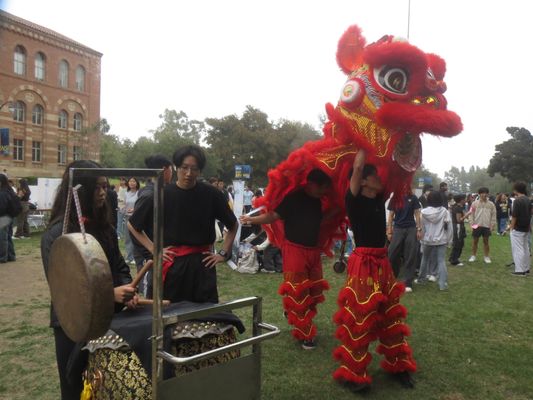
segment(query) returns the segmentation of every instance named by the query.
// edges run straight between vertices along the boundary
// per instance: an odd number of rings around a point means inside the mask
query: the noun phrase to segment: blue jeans
[[[437,262],[438,275],[438,279],[439,287],[443,290],[447,288],[447,270],[445,262],[446,250],[446,245],[445,244],[441,245],[435,245],[431,246],[427,245],[422,245],[422,258],[418,281],[422,282],[426,281],[429,270],[431,260],[433,259]]]
[[[125,223],[124,221],[125,217],[125,213],[119,209],[117,213],[117,234],[119,238],[123,238],[125,229]]]
[[[499,234],[503,233],[506,229],[508,222],[508,217],[502,217],[504,218],[499,218],[498,225],[498,232]]]

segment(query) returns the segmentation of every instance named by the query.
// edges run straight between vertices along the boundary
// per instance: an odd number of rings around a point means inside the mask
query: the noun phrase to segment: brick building
[[[60,177],[68,163],[76,159],[86,159],[99,160],[100,148],[98,125],[100,118],[100,66],[102,54],[58,33],[0,10],[0,171],[5,170],[9,177]]]

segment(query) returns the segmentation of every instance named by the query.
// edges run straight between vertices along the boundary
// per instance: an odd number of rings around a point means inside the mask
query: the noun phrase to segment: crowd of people
[[[410,373],[416,372],[416,364],[406,337],[411,333],[404,321],[408,311],[400,303],[401,294],[413,291],[413,285],[435,280],[441,290],[448,290],[446,259],[447,247],[451,247],[448,260],[450,265],[463,266],[461,259],[466,234],[465,220],[471,223],[473,240],[470,262],[475,262],[479,237],[483,237],[484,262],[490,264],[489,237],[494,230],[503,235],[510,231],[516,276],[525,276],[529,273],[531,204],[524,183],[515,183],[513,196],[498,195],[494,205],[487,188],[480,188],[475,199],[462,194],[449,196],[445,182],[436,190],[427,184],[419,198],[410,193],[395,207],[382,195],[383,187],[374,165],[365,163],[365,152],[361,149],[355,158],[345,201],[349,230],[353,235],[353,249],[349,255],[346,281],[337,296],[338,309],[333,318],[337,325],[336,336],[341,343],[332,353],[339,364],[333,375],[338,382],[354,392],[365,390],[371,382],[367,369],[371,359],[368,347],[373,340],[381,341],[376,351],[384,356],[381,366],[407,387],[415,386]],[[207,159],[200,146],[190,145],[178,149],[171,160],[161,155],[148,156],[145,160],[146,168],[163,170],[163,287],[163,298],[175,302],[218,303],[216,265],[229,260],[239,224],[234,212],[231,189],[218,179],[200,180]],[[251,214],[255,201],[263,193],[246,188],[243,195],[242,226],[259,226],[282,221],[286,238],[279,249],[259,230],[237,240],[256,240],[255,249],[263,251],[263,270],[284,274],[278,293],[282,296],[283,310],[295,338],[304,350],[316,349],[317,326],[313,320],[329,286],[323,276],[322,249],[319,245],[321,226],[342,210],[335,208],[323,213],[322,200],[332,189],[331,177],[318,168],[310,171],[303,186],[288,193],[276,208],[261,214]],[[117,188],[112,188],[106,177],[75,178],[74,184],[81,184],[80,201],[86,229],[102,245],[112,271],[116,309],[136,308],[140,294],[148,298],[152,296],[151,279],[148,275],[137,290],[128,285],[131,280],[130,264],[135,264],[138,270],[154,257],[153,214],[154,185],[149,180],[143,188],[135,177],[121,179]],[[93,161],[76,161],[67,167],[53,206],[51,221],[42,239],[43,265],[47,273],[51,245],[59,235],[66,215],[69,168],[100,168]],[[54,330],[62,399],[79,398],[81,379],[67,379],[69,354],[76,344],[66,336],[52,308],[50,325]],[[70,233],[81,230],[73,204],[67,226]],[[0,210],[7,198],[6,179],[0,175]],[[126,253],[122,255],[118,245],[121,239],[125,240]]]

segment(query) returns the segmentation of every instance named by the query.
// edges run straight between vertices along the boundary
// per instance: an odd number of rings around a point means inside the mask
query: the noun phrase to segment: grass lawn
[[[334,325],[331,318],[336,310],[336,296],[346,276],[332,272],[332,260],[324,259],[324,270],[331,287],[316,317],[318,328],[318,349],[304,352],[292,338],[281,308],[281,299],[277,292],[281,277],[277,274],[246,275],[233,272],[225,265],[218,267],[221,301],[256,295],[263,297],[263,320],[280,327],[283,331],[277,338],[263,343],[262,399],[300,399],[304,400],[349,399],[359,396],[370,399],[444,399],[451,400],[474,399],[533,399],[532,359],[533,353],[533,277],[521,278],[510,275],[511,268],[504,266],[511,262],[509,237],[491,236],[492,264],[488,265],[479,260],[462,268],[449,267],[449,292],[440,292],[436,283],[414,288],[414,293],[404,295],[403,302],[409,310],[408,323],[413,331],[410,340],[419,369],[415,377],[418,386],[413,390],[403,389],[378,367],[380,356],[376,355],[369,369],[374,379],[370,393],[355,396],[334,383],[331,374],[336,365],[330,354],[338,342],[334,337]],[[48,292],[26,295],[23,300],[3,300],[0,318],[0,399],[58,399],[58,384],[51,331],[47,328]],[[39,258],[39,238],[36,234],[33,239],[16,242],[17,256],[25,255],[34,260]],[[250,310],[242,310],[237,312],[249,327]],[[466,240],[463,261],[470,255],[470,239]],[[5,280],[0,266],[3,285],[10,285]]]

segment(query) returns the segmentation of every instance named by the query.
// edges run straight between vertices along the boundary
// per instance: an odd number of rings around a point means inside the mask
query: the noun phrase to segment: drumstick
[[[129,285],[130,286],[134,288],[136,288],[142,279],[145,274],[153,265],[153,260],[148,260],[137,274],[133,280]]]
[[[153,305],[153,299],[148,299],[140,298],[138,301],[138,305]],[[170,301],[168,300],[162,300],[162,304],[163,306],[167,306],[170,305]]]

